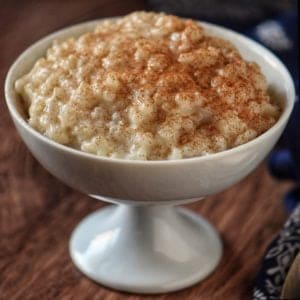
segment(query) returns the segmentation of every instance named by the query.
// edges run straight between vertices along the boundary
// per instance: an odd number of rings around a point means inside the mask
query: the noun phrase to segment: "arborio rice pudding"
[[[43,58],[39,59],[29,73],[16,81],[15,88],[21,96],[28,111],[28,123],[35,129],[56,142],[97,155],[118,158],[145,160],[178,159],[204,155],[225,150],[250,141],[270,128],[278,119],[280,112],[279,106],[269,98],[266,80],[256,63],[245,61],[230,42],[219,38],[207,35],[204,30],[198,23],[173,16],[153,13],[138,12],[119,19],[100,22],[93,32],[88,32],[77,38],[70,38],[62,42],[55,42]]]

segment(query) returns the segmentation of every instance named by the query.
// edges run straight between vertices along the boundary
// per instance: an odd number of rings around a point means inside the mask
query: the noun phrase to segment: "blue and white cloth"
[[[289,218],[284,227],[280,232],[279,236],[273,240],[267,249],[258,275],[256,279],[253,295],[253,300],[276,300],[280,299],[283,284],[285,280],[288,271],[294,259],[300,251],[300,205],[298,205]]]

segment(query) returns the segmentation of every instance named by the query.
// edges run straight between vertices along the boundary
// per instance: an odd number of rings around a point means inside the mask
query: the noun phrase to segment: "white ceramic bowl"
[[[216,267],[221,255],[221,243],[213,229],[207,222],[191,213],[183,210],[177,211],[167,206],[154,207],[153,205],[166,204],[173,205],[189,202],[223,190],[241,180],[258,165],[273,147],[285,127],[293,107],[295,95],[292,79],[286,68],[270,51],[251,40],[230,30],[206,23],[201,23],[209,33],[230,40],[238,49],[244,58],[258,63],[267,79],[271,88],[283,105],[283,112],[277,123],[265,133],[250,142],[226,151],[201,157],[169,161],[133,161],[100,157],[67,147],[50,140],[30,127],[23,116],[18,96],[14,89],[14,81],[30,70],[34,62],[43,55],[54,39],[61,40],[92,30],[98,21],[92,21],[67,28],[52,34],[39,41],[22,53],[9,70],[5,85],[5,94],[9,110],[16,127],[27,146],[38,161],[52,174],[67,184],[85,193],[102,200],[122,204],[118,208],[110,207],[95,213],[84,220],[77,228],[73,234],[70,245],[72,258],[77,266],[87,275],[97,281],[117,289],[136,292],[153,293],[175,290],[191,285],[208,275]],[[152,206],[140,206],[148,203]]]

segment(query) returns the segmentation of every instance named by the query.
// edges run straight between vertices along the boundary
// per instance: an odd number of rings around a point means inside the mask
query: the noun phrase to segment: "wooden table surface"
[[[179,292],[154,296],[142,296],[116,292],[95,284],[77,271],[71,262],[68,251],[68,242],[73,228],[85,215],[104,205],[64,185],[44,170],[28,151],[17,134],[8,114],[3,95],[1,92],[0,111],[0,272],[0,300],[19,299],[80,299],[118,300],[165,299],[210,299],[250,299],[252,284],[265,248],[282,225],[286,217],[280,200],[290,185],[274,181],[268,174],[264,164],[240,183],[222,193],[187,206],[195,211],[201,213],[211,221],[221,233],[224,243],[224,256],[216,271],[208,278],[199,284]],[[33,42],[52,31],[68,25],[91,19],[125,14],[133,10],[143,9],[146,5],[141,1],[96,0],[86,1],[8,1],[1,1],[0,20],[0,78],[1,89],[3,92],[3,82],[8,68],[18,54]]]

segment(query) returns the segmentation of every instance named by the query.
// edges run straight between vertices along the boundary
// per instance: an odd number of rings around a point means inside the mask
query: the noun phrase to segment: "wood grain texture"
[[[295,258],[289,270],[282,288],[281,298],[284,299],[300,299],[300,290],[299,286],[300,278],[300,254],[298,254]]]
[[[214,300],[223,299],[239,300],[250,299],[252,284],[263,253],[266,246],[282,225],[286,217],[280,199],[290,185],[275,182],[267,173],[265,165],[261,165],[257,170],[240,183],[220,194],[188,206],[208,218],[222,234],[225,253],[221,263],[212,276],[195,286],[179,292],[154,296],[141,296],[115,292],[93,283],[78,272],[70,261],[68,250],[68,242],[72,229],[85,215],[105,205],[67,187],[50,175],[35,161],[19,138],[10,119],[1,92],[0,111],[0,300],[19,299],[70,299],[129,300],[210,299]],[[0,42],[1,46],[0,65],[0,83],[2,92],[5,75],[10,65],[19,53],[33,42],[52,31],[68,25],[95,18],[125,14],[131,11],[144,8],[145,4],[141,1],[96,0],[84,1],[1,1],[0,20]]]

